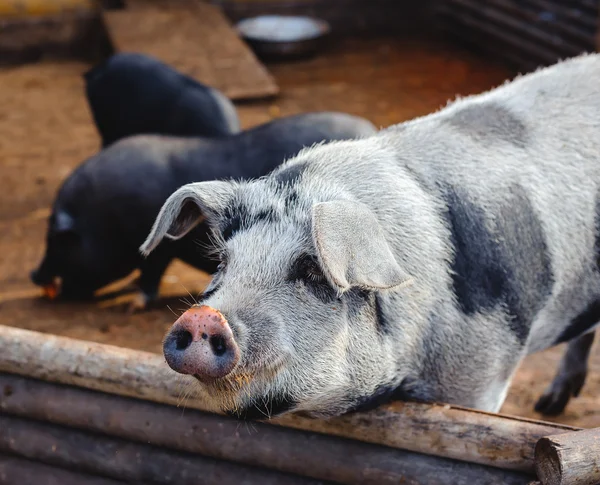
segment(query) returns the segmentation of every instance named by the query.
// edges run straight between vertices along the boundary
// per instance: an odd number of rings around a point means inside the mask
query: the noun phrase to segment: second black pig
[[[136,269],[141,269],[139,284],[141,294],[135,305],[143,307],[156,298],[161,277],[171,261],[178,258],[200,269],[212,274],[218,265],[201,247],[209,244],[207,229],[202,223],[187,237],[175,242],[165,241],[148,259],[143,259],[138,251],[165,200],[178,188],[187,183],[220,179],[250,179],[263,176],[305,147],[324,141],[356,138],[375,133],[375,127],[365,119],[341,113],[323,112],[291,116],[273,121],[224,139],[187,138],[141,135],[119,141],[84,162],[64,182],[53,205],[48,227],[45,255],[39,267],[30,275],[35,284],[51,288],[60,278],[59,296],[65,299],[90,299],[96,290],[129,274]]]

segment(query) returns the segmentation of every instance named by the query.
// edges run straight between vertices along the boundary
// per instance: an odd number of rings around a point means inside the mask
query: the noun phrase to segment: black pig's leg
[[[562,413],[571,397],[577,397],[581,391],[587,375],[588,367],[588,359],[593,342],[595,332],[591,332],[580,336],[570,342],[560,363],[558,371],[552,383],[535,405],[535,410],[546,415],[557,415]]]
[[[173,259],[173,248],[164,246],[159,248],[142,261],[140,266],[141,274],[138,284],[140,290],[132,302],[129,309],[130,313],[146,309],[148,305],[157,300],[162,276]]]

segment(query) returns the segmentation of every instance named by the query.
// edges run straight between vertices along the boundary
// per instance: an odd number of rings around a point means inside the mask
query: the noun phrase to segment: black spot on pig
[[[233,237],[242,227],[242,216],[237,214],[225,220],[222,230],[222,236],[225,241],[227,241]]]
[[[295,185],[299,180],[307,167],[307,162],[300,162],[289,165],[282,169],[277,171],[274,175],[276,181],[281,184],[285,184],[291,186]]]
[[[382,306],[382,298],[379,294],[375,294],[374,305],[375,307],[376,319],[379,329],[384,331],[389,328],[388,322]]]
[[[492,311],[502,305],[506,308],[509,326],[519,341],[523,344],[527,338],[533,318],[551,292],[553,281],[553,273],[542,226],[524,191],[519,187],[514,187],[509,198],[502,203],[495,215],[494,222],[490,221],[482,208],[465,195],[447,187],[446,194],[448,223],[454,248],[454,260],[452,266],[452,275],[455,294],[462,310],[467,314]]]
[[[118,53],[85,73],[86,93],[93,117],[105,147],[122,138],[139,134],[154,134],[180,136],[196,136],[219,137],[240,132],[240,124],[233,104],[221,93],[217,90],[202,84],[150,56],[136,53]]]
[[[274,208],[266,208],[254,213],[250,211],[247,207],[242,204],[234,204],[227,207],[224,212],[221,224],[221,231],[223,239],[227,241],[240,231],[247,230],[255,224],[262,222],[272,223],[276,220],[276,216]]]
[[[597,194],[596,198],[595,217],[595,254],[596,266],[599,272],[600,270],[600,194]]]
[[[448,118],[447,122],[461,132],[470,136],[479,142],[484,143],[492,143],[498,140],[504,142],[511,143],[521,148],[527,147],[529,137],[527,127],[524,122],[507,108],[496,103],[490,102],[471,104],[461,109]]]
[[[567,342],[581,335],[600,322],[600,300],[595,300],[579,315],[573,319],[567,327],[563,331],[555,343],[555,345],[565,342]]]
[[[288,395],[276,395],[278,396],[269,397],[260,400],[260,403],[253,403],[243,408],[232,411],[227,411],[226,414],[241,420],[263,420],[275,417],[279,415],[292,410],[299,403]]]
[[[345,292],[342,298],[347,307],[348,316],[350,319],[357,318],[358,315],[366,311],[375,313],[376,301],[375,292],[359,288],[352,288]]]
[[[369,311],[376,323],[378,331],[385,333],[390,330],[389,319],[385,312],[384,303],[389,296],[379,292],[355,288],[344,293],[344,298],[348,303],[348,309],[349,317],[352,318],[359,313],[365,311]]]
[[[276,216],[274,210],[265,209],[260,211],[257,213],[249,217],[247,225],[249,227],[260,222],[264,222],[271,223],[276,220]]]
[[[202,301],[206,300],[216,292],[218,291],[220,287],[218,286],[216,286],[207,291],[205,291],[201,294],[200,299]]]
[[[290,190],[286,191],[285,198],[285,206],[289,208],[293,208],[298,202],[299,198],[298,192],[294,189],[288,189]]]
[[[351,398],[352,405],[347,411],[348,413],[355,412],[365,412],[376,408],[384,404],[395,401],[426,401],[430,400],[429,395],[424,386],[420,385],[419,381],[411,377],[405,377],[399,385],[395,386],[387,385],[383,385],[377,388],[371,395]]]

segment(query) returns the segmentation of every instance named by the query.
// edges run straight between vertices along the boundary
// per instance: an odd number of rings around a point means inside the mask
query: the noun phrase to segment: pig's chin
[[[292,412],[298,403],[289,395],[283,393],[269,396],[264,396],[245,401],[244,403],[233,408],[223,409],[226,415],[242,420],[266,420],[274,418],[283,414]]]
[[[238,370],[231,375],[224,378],[216,379],[209,381],[199,381],[211,400],[215,404],[227,415],[243,420],[262,420],[269,419],[294,410],[298,404],[296,400],[286,392],[277,390],[272,384],[276,377],[270,372],[267,376],[261,373],[246,373]]]

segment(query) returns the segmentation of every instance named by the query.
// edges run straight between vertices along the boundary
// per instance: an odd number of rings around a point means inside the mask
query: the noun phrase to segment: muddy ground
[[[90,66],[77,62],[44,62],[27,66],[0,70],[0,323],[84,339],[158,352],[162,335],[194,294],[198,294],[207,282],[207,276],[180,263],[173,264],[164,279],[161,290],[163,297],[157,309],[129,317],[124,310],[128,296],[86,304],[59,304],[46,301],[28,279],[28,274],[41,259],[46,221],[54,194],[60,183],[75,166],[98,150],[99,142],[83,93],[82,73]],[[239,104],[238,108],[244,127],[249,127],[279,116],[314,110],[340,110],[365,117],[382,127],[434,111],[455,96],[481,92],[499,84],[512,75],[506,68],[460,50],[441,45],[391,40],[345,41],[314,60],[268,66],[282,88],[282,95],[274,100]],[[502,412],[540,418],[532,409],[534,402],[553,377],[563,346],[526,358],[516,377]],[[566,412],[555,421],[586,427],[600,426],[600,350],[596,344],[593,352],[590,375],[582,395],[570,403]]]

